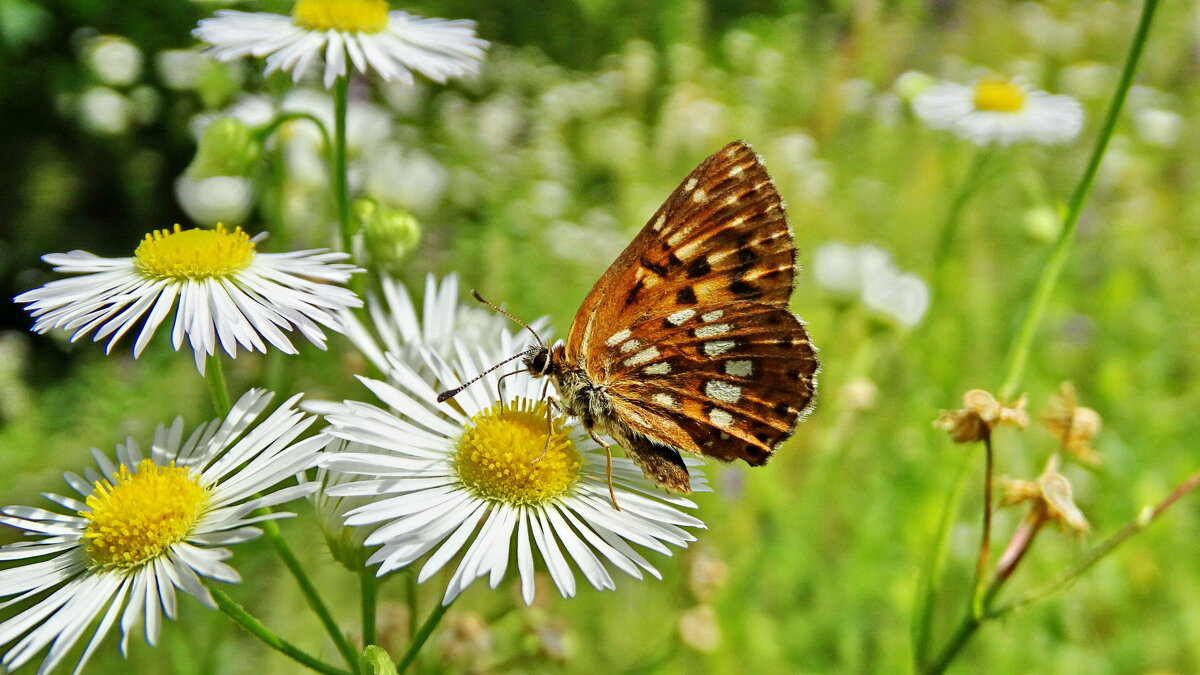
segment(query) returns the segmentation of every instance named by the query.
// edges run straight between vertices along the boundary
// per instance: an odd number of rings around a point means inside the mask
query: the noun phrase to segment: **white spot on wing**
[[[741,176],[744,172],[743,166],[734,166],[729,170],[728,175],[729,178],[737,178]]]
[[[706,338],[711,337],[728,332],[731,328],[730,324],[716,324],[714,325],[706,325],[699,328],[695,329],[695,337],[700,338]]]
[[[737,343],[733,340],[716,340],[704,343],[703,350],[706,355],[712,357],[718,356],[727,352],[734,348]]]
[[[684,188],[686,191],[690,191],[694,189],[698,182],[696,178],[691,178],[685,183]]]
[[[668,408],[678,408],[678,401],[670,395],[665,393],[657,393],[652,396],[652,400],[659,405]]]
[[[620,351],[623,353],[627,353],[638,349],[642,346],[642,342],[638,340],[634,339],[630,339],[620,346]]]
[[[717,408],[715,408],[709,412],[709,418],[712,423],[720,427],[728,427],[733,425],[734,421],[733,416],[727,411]]]
[[[611,335],[605,342],[605,344],[610,347],[614,347],[619,343],[624,341],[631,336],[631,331],[627,329]]]
[[[691,319],[697,312],[693,309],[684,309],[673,314],[667,317],[667,321],[677,326]]]
[[[743,224],[746,220],[745,216],[740,216],[740,215],[729,221],[729,227],[737,227]]]
[[[724,312],[723,310],[713,310],[701,316],[702,321],[706,322],[710,322],[719,319],[723,316]]]
[[[671,373],[671,368],[669,363],[666,360],[646,366],[643,370],[644,373],[652,375],[663,375]]]
[[[732,195],[727,198],[725,202],[727,206],[732,206],[738,203],[741,197],[737,195]]]
[[[732,404],[739,401],[741,396],[742,388],[727,382],[716,380],[709,380],[705,385],[705,393],[711,398],[723,402]]]
[[[706,203],[708,200],[708,195],[706,191],[702,190],[695,190],[692,194],[692,199],[695,203],[702,204]]]
[[[660,231],[664,225],[666,220],[665,214],[658,217],[654,222],[653,226],[652,226],[655,231]]]
[[[627,367],[634,367],[647,362],[659,356],[660,352],[657,348],[652,346],[638,352],[624,361],[623,364]]]
[[[738,360],[734,361],[729,361],[725,363],[725,373],[732,376],[739,377],[751,377],[753,370],[753,362],[749,360]]]

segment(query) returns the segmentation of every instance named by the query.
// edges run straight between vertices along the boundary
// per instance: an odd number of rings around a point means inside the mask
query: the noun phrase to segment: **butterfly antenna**
[[[505,310],[488,301],[476,290],[472,288],[471,294],[475,300],[487,306],[496,312],[508,318],[523,327],[531,333],[541,347],[545,348],[545,343],[529,324],[514,316]]]
[[[440,393],[437,397],[437,402],[441,403],[455,396],[463,390],[500,367],[518,358],[525,356],[531,352],[527,350],[514,355],[499,362],[468,381],[457,387]]]

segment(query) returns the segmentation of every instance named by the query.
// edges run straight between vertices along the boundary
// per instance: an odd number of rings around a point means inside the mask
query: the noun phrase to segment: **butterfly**
[[[819,361],[802,321],[787,309],[793,286],[796,251],[782,201],[759,156],[745,142],[734,141],[706,159],[688,175],[596,283],[577,312],[565,342],[534,347],[523,355],[523,364],[534,377],[549,377],[559,392],[558,404],[606,448],[595,432],[607,432],[653,482],[684,494],[692,490],[681,452],[694,453],[726,461],[741,459],[753,466],[763,466],[809,412],[815,397]]]

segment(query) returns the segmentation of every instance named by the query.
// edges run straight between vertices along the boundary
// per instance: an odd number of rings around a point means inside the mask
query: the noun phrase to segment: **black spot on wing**
[[[642,266],[660,277],[665,277],[667,273],[667,267],[649,260],[644,257],[642,257],[640,261]]]
[[[688,286],[679,290],[676,294],[675,301],[677,305],[692,305],[697,304],[698,300],[695,292],[692,287]]]
[[[639,294],[644,287],[644,280],[638,280],[634,286],[629,291],[625,299],[625,306],[627,307],[635,302]]]
[[[695,260],[687,267],[686,274],[688,278],[697,278],[709,274],[713,269],[706,258],[700,257]]]

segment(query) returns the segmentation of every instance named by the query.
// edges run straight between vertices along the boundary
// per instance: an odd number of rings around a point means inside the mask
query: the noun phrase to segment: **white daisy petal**
[[[203,425],[184,440],[181,422],[156,429],[150,459],[143,459],[138,445],[131,440],[117,447],[118,464],[95,450],[97,468],[85,470],[86,479],[67,473],[68,483],[88,499],[84,503],[54,495],[51,501],[83,516],[29,507],[5,507],[0,522],[25,530],[35,538],[0,547],[0,560],[19,560],[17,565],[0,571],[0,606],[24,606],[0,623],[0,646],[9,645],[0,662],[3,669],[16,669],[46,650],[39,672],[47,672],[61,662],[95,622],[96,627],[82,652],[76,671],[90,658],[112,626],[120,624],[122,654],[135,627],[141,622],[147,643],[156,643],[164,614],[171,619],[176,615],[176,588],[215,608],[215,604],[202,578],[229,583],[240,581],[238,573],[224,562],[232,554],[221,546],[249,540],[259,533],[249,525],[265,518],[251,514],[255,508],[303,496],[317,487],[309,482],[276,490],[277,484],[313,465],[323,444],[320,438],[290,443],[312,420],[296,410],[297,398],[289,400],[256,428],[255,421],[267,405],[269,394],[254,389],[239,400],[226,420]],[[238,456],[237,467],[223,467],[223,456]],[[173,494],[171,505],[155,502],[162,494]],[[154,519],[154,528],[141,523],[146,518]],[[222,467],[220,473],[206,474],[212,467]],[[122,532],[120,537],[109,537],[105,532]],[[269,518],[292,515],[274,512]]]

